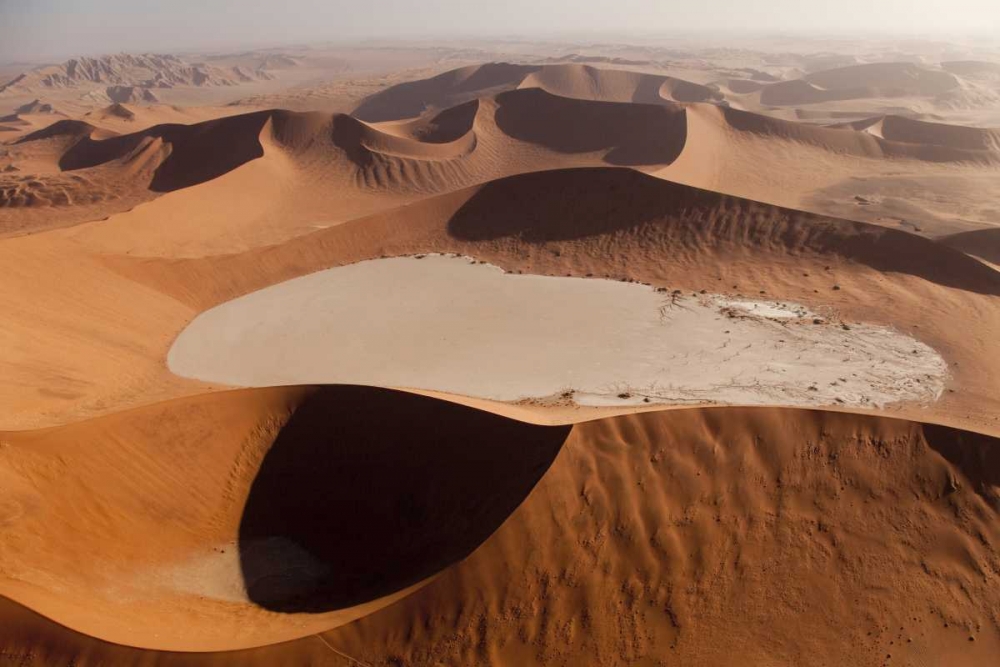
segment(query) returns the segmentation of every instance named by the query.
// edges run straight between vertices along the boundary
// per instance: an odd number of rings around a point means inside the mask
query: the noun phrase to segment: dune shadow
[[[170,149],[153,173],[148,189],[157,192],[170,192],[212,180],[264,155],[259,136],[268,120],[283,128],[289,125],[308,125],[303,114],[274,110],[228,116],[189,125],[175,124],[156,125],[133,133],[102,138],[91,137],[96,128],[82,121],[63,120],[21,138],[18,143],[61,137],[67,137],[72,143],[57,162],[62,171],[72,171],[91,168],[117,161],[127,164],[139,158],[143,148],[158,140],[168,145]]]
[[[1000,511],[1000,439],[972,432],[959,430],[943,426],[924,424],[923,429],[924,436],[929,446],[956,467],[969,481],[977,494],[997,511]]]
[[[684,107],[665,102],[658,104],[640,104],[584,100],[555,96],[537,87],[502,93],[496,96],[497,107],[495,119],[498,128],[512,138],[545,147],[556,152],[572,154],[606,151],[603,159],[607,164],[617,166],[636,166],[667,165],[675,161],[687,142],[687,122]]]
[[[666,262],[671,256],[688,257],[723,250],[733,250],[818,258],[836,256],[881,272],[907,274],[946,287],[991,296],[1000,295],[1000,272],[949,246],[911,233],[866,223],[827,217],[747,200],[664,180],[627,168],[591,167],[542,171],[516,175],[482,184],[448,219],[448,233],[458,239],[477,242],[510,239],[526,243],[568,241],[637,229],[652,223],[656,228],[642,232],[646,251],[658,248]]]
[[[250,600],[271,611],[319,613],[354,606],[401,590],[436,573],[470,554],[502,524],[525,498],[554,460],[571,428],[531,425],[444,401],[387,389],[350,386],[321,387],[295,411],[270,448],[252,485],[242,517],[239,538],[241,568]]]
[[[983,259],[994,264],[1000,264],[1000,227],[961,232],[940,238],[939,242],[966,253]]]
[[[391,121],[420,116],[430,108],[442,108],[458,105],[490,94],[497,91],[515,88],[526,75],[538,70],[538,66],[503,63],[486,63],[480,65],[448,71],[430,78],[400,83],[365,98],[350,114],[356,118],[366,122],[378,122]]]
[[[581,239],[635,227],[664,218],[676,209],[708,203],[711,196],[701,191],[651,177],[627,168],[600,167],[551,170],[512,176],[483,184],[450,218],[448,224],[449,234],[463,240],[482,241],[513,237],[528,242],[539,242]]]

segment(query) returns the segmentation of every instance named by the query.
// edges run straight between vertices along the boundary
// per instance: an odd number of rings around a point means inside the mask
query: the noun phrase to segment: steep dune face
[[[913,144],[923,144],[963,150],[980,151],[1000,151],[1000,130],[969,127],[924,121],[898,116],[890,115],[882,117],[870,119],[849,124],[852,129],[862,130],[891,141]]]
[[[716,89],[674,78],[644,73],[609,69],[602,69],[584,65],[562,65],[558,66],[545,66],[525,77],[518,88],[539,88],[555,95],[577,99],[620,102],[632,102],[646,104],[660,104],[665,101],[688,102],[701,102],[722,101],[722,96]]]
[[[535,66],[500,63],[490,63],[455,69],[428,79],[402,83],[379,92],[365,99],[352,111],[352,115],[367,122],[382,122],[416,117],[433,108],[440,109],[456,106],[480,97],[515,88],[524,77],[536,70]]]
[[[678,106],[633,105],[609,102],[586,102],[553,96],[540,90],[522,90],[497,96],[496,126],[501,132],[517,140],[546,147],[561,153],[586,153],[601,152],[606,163],[614,165],[644,166],[670,164],[679,156],[686,143],[686,120],[684,110]],[[553,123],[554,118],[563,118],[563,122]]]
[[[833,101],[868,98],[885,98],[909,96],[935,96],[947,93],[960,87],[961,81],[951,73],[910,63],[873,63],[813,72],[800,79],[772,84],[762,90],[760,100],[764,105],[785,106],[805,105]]]
[[[718,251],[755,250],[787,255],[810,253],[826,257],[839,257],[880,271],[910,274],[933,282],[992,295],[1000,295],[1000,277],[958,253],[944,251],[933,242],[911,234],[859,223],[824,218],[727,197],[711,192],[663,181],[629,171],[606,170],[566,171],[521,175],[482,186],[449,218],[449,232],[460,239],[481,242],[515,238],[531,241],[572,241],[656,225],[658,238],[655,245],[675,257]],[[628,199],[609,197],[607,193],[628,192]]]
[[[184,654],[141,651],[89,640],[7,604],[3,651],[37,665],[43,656],[64,656],[77,664],[166,665],[263,664],[432,664],[537,665],[557,663],[637,664],[666,656],[688,665],[715,665],[738,653],[750,664],[796,665],[823,654],[833,664],[895,660],[972,666],[986,664],[1000,646],[997,588],[1000,486],[996,440],[958,431],[883,418],[765,408],[684,410],[642,414],[579,424],[543,444],[501,447],[500,459],[463,441],[440,457],[448,471],[472,472],[485,465],[513,466],[511,459],[544,459],[566,439],[553,464],[526,500],[479,549],[425,587],[392,606],[321,636],[239,653]],[[378,447],[351,484],[363,490],[369,468],[402,477],[424,455],[436,460],[435,445],[422,448]],[[344,476],[338,447],[316,447],[311,471],[289,453],[275,471],[294,481]],[[408,499],[427,511],[408,520],[422,521],[447,507],[446,494],[428,483]],[[295,500],[312,487],[285,484],[288,531],[311,520]],[[194,624],[175,611],[168,626],[195,636],[206,629],[204,615]],[[254,629],[281,624],[282,615],[256,612],[241,618]],[[455,536],[480,507],[462,506],[444,530]],[[356,537],[361,540],[394,539],[376,522]],[[364,442],[387,427],[384,419],[357,432]],[[331,417],[303,414],[316,427]],[[427,412],[416,423],[443,424]],[[324,511],[326,500],[308,504],[308,511]],[[172,503],[188,503],[187,494],[171,494]],[[374,498],[375,507],[392,510],[391,503]],[[314,440],[307,435],[294,449]],[[398,430],[409,437],[422,431]]]
[[[832,128],[812,126],[726,107],[722,112],[729,126],[738,131],[747,132],[789,140],[824,148],[832,153],[847,154],[871,158],[902,158],[933,162],[969,162],[993,166],[1000,165],[997,140],[1000,134],[995,130],[931,123],[892,116],[846,124]]]
[[[352,113],[355,117],[372,122],[398,120],[420,115],[429,109],[440,109],[458,105],[474,98],[497,94],[515,89],[540,89],[557,96],[586,100],[656,104],[667,102],[701,102],[722,101],[722,95],[713,88],[665,76],[571,64],[532,66],[500,63],[462,68],[422,81],[403,83],[375,94],[364,100]]]
[[[207,650],[262,645],[299,637],[344,623],[387,604],[473,551],[521,503],[556,455],[570,428],[535,426],[434,399],[380,389],[343,386],[238,392],[184,399],[56,429],[2,434],[0,516],[1,593],[86,634],[126,644],[164,649]]]
[[[994,265],[1000,265],[1000,229],[981,229],[957,234],[945,237],[939,240],[945,244],[973,256],[980,258]]]
[[[790,665],[808,663],[821,654],[829,664],[881,663],[885,660],[982,666],[1000,645],[1000,619],[996,611],[998,525],[996,441],[890,420],[861,419],[834,414],[767,410],[688,410],[624,417],[576,426],[555,464],[523,507],[472,557],[402,603],[324,636],[333,646],[359,660],[375,664],[392,656],[406,664],[651,664],[663,659],[694,665],[724,664],[738,653],[745,664]],[[953,458],[956,450],[966,451],[964,462]]]

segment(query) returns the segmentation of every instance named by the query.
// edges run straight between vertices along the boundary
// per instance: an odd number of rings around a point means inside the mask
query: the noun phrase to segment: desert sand
[[[117,54],[0,71],[0,573],[0,657],[22,665],[886,665],[989,665],[1000,652],[1000,234],[1000,52],[962,45],[747,41],[728,44],[393,43],[198,54]]]

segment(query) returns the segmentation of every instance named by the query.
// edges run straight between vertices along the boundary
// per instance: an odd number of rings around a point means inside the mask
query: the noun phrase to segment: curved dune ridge
[[[891,141],[897,141],[909,144],[926,144],[973,151],[1000,151],[1000,130],[935,123],[898,116],[885,116],[849,124],[853,129],[862,130]]]
[[[1000,229],[981,229],[948,236],[941,239],[942,243],[984,260],[994,265],[1000,265]]]
[[[4,564],[0,592],[82,632],[119,643],[160,649],[213,650],[268,644],[305,635],[351,621],[389,603],[467,555],[486,539],[524,498],[555,457],[570,428],[531,425],[435,399],[374,388],[339,386],[229,393],[178,400],[51,430],[3,434],[0,556]]]
[[[387,660],[534,664],[597,657],[602,664],[622,664],[669,652],[691,664],[713,664],[739,647],[788,662],[823,649],[830,658],[882,655],[892,641],[900,655],[972,665],[999,646],[996,590],[997,514],[1000,509],[1000,445],[988,437],[897,420],[800,410],[716,408],[647,413],[560,427],[533,426],[428,398],[373,388],[333,387],[248,390],[176,401],[60,429],[3,435],[5,482],[2,593],[70,627],[128,645],[179,651],[247,647],[324,631],[323,636],[236,654],[183,654],[140,651],[90,640],[9,604],[2,607],[4,654],[44,662],[63,655],[79,664],[269,664],[307,660],[334,665],[345,656],[372,664]],[[475,553],[394,606],[377,611],[388,588],[406,586],[466,555],[484,540]],[[375,598],[360,622],[329,632],[361,609],[347,606]],[[709,633],[723,638],[706,653],[702,638]],[[736,609],[749,621],[732,633]],[[186,493],[168,491],[183,479]]]
[[[198,123],[157,125],[122,135],[83,121],[63,120],[18,139],[19,150],[51,163],[44,173],[0,175],[0,208],[19,210],[0,212],[0,232],[22,234],[133,212],[136,206],[179,190],[204,185],[206,196],[232,198],[236,180],[247,178],[246,189],[261,192],[262,204],[252,210],[304,221],[333,216],[333,223],[428,195],[443,193],[508,175],[545,169],[610,164],[660,172],[663,177],[744,196],[759,191],[777,203],[800,206],[817,183],[802,180],[797,164],[803,159],[827,159],[846,180],[857,170],[845,157],[913,159],[912,169],[923,169],[920,163],[953,163],[979,167],[1000,164],[996,131],[944,126],[925,127],[894,121],[833,130],[765,117],[749,112],[703,104],[683,105],[664,100],[648,105],[668,81],[648,82],[646,75],[600,70],[601,77],[620,76],[590,99],[570,99],[534,86],[486,96],[413,120],[370,124],[345,115],[267,111],[230,116]],[[727,153],[743,162],[772,161],[780,187],[768,178],[710,158]],[[762,139],[792,140],[823,153],[791,160],[785,145],[765,140],[752,145],[738,139],[747,130]],[[238,223],[202,223],[193,226],[208,230]],[[324,190],[311,187],[320,178],[329,184]],[[117,120],[113,127],[127,130],[128,121]],[[243,173],[271,171],[268,177]],[[269,166],[248,166],[263,159]]]
[[[934,96],[943,94],[961,87],[961,81],[950,72],[911,63],[870,63],[814,72],[799,79],[771,84],[762,89],[760,97],[761,104],[777,106],[809,105],[824,102],[869,98],[915,96]]]
[[[738,131],[791,140],[819,147],[832,152],[875,158],[905,158],[935,162],[973,162],[994,166],[1000,164],[1000,147],[997,130],[941,124],[890,116],[849,123],[828,128],[808,125],[726,107],[721,111],[729,126]]]
[[[722,101],[722,95],[713,88],[662,75],[599,68],[578,64],[542,65],[513,65],[502,62],[467,67],[450,71],[429,79],[399,84],[365,99],[351,114],[361,119],[374,122],[398,120],[419,116],[430,110],[447,108],[477,98],[517,89],[537,88],[557,96],[587,100],[656,104],[667,102],[699,102]]]

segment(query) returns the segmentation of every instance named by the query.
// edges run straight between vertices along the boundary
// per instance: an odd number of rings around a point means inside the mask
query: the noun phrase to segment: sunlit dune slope
[[[515,89],[537,88],[559,96],[587,100],[660,104],[672,102],[705,102],[722,100],[722,95],[713,88],[661,75],[600,68],[578,64],[538,65],[519,65],[504,63],[488,63],[450,71],[429,79],[399,84],[366,99],[351,113],[360,119],[373,122],[397,120],[419,116],[429,110],[447,108],[477,98]]]
[[[98,555],[113,534],[138,548],[144,525],[158,534],[159,558],[177,552],[175,541],[204,546],[189,519],[218,508],[218,484],[207,484],[215,465],[239,448],[188,445],[182,453],[155,444],[177,438],[191,419],[220,417],[257,435],[243,453],[226,489],[235,496],[284,474],[282,523],[269,525],[281,535],[311,525],[306,506],[338,526],[359,520],[373,565],[383,556],[373,540],[395,540],[392,497],[422,509],[398,528],[406,532],[412,522],[456,535],[465,521],[503,506],[503,495],[487,491],[503,477],[481,466],[520,467],[533,481],[559,451],[551,467],[525,501],[476,552],[410,597],[347,626],[306,639],[248,652],[198,655],[139,651],[92,641],[8,604],[3,611],[9,630],[2,639],[5,655],[25,656],[30,666],[57,657],[87,664],[195,665],[301,663],[331,665],[392,663],[545,664],[586,661],[619,666],[667,656],[689,665],[712,665],[739,651],[750,664],[794,665],[820,653],[833,662],[897,659],[978,666],[1000,647],[996,597],[998,492],[997,443],[989,438],[896,420],[797,410],[703,409],[649,413],[579,424],[570,431],[510,426],[498,431],[488,415],[461,420],[473,429],[449,446],[450,425],[435,447],[377,447],[395,409],[410,399],[384,400],[368,389],[364,403],[342,404],[346,389],[332,391],[329,417],[295,412],[305,421],[336,419],[365,425],[342,438],[298,437],[262,453],[282,418],[263,430],[251,425],[267,414],[284,414],[299,400],[271,390],[240,392],[162,408],[163,420],[124,431],[113,448],[90,446],[91,456],[57,447],[59,430],[46,433],[25,472],[38,478],[57,454],[71,459],[50,495],[75,519],[52,550],[64,554],[66,539],[86,539]],[[323,618],[252,609],[236,615],[232,604],[201,594],[173,607],[155,638],[136,642],[181,648],[207,633],[239,625],[244,639],[286,626],[306,635]],[[133,596],[178,583],[208,587],[217,568],[199,567],[197,577],[152,577],[148,568],[131,581],[123,573],[151,566],[115,550],[118,599],[126,582],[146,584]],[[158,460],[170,465],[172,475],[190,476],[195,493],[150,495],[145,480]],[[394,431],[402,442],[420,443],[430,419],[440,429],[434,400],[420,399],[418,410]],[[114,460],[121,482],[79,499],[76,480]],[[78,601],[93,618],[106,603],[100,587],[89,587]],[[145,599],[140,611],[127,614],[134,627],[154,614],[165,598]],[[447,503],[457,484],[472,487],[478,502],[457,506]],[[24,457],[24,443],[14,439],[3,455]],[[511,434],[550,433],[532,444]],[[322,502],[295,506],[322,488]],[[93,568],[76,562],[73,576],[85,577]],[[348,475],[337,463],[346,455],[354,462]],[[41,548],[31,562],[57,558]],[[124,504],[141,487],[143,504]],[[214,530],[233,523],[200,521]],[[375,445],[370,457],[351,454]],[[309,531],[306,546],[323,534]],[[105,635],[122,619],[103,625]]]
[[[387,604],[472,551],[497,528],[530,491],[557,453],[570,428],[534,426],[432,398],[371,388],[342,386],[237,392],[183,399],[54,429],[2,434],[0,516],[4,529],[0,542],[0,592],[79,631],[119,643],[165,649],[206,650],[262,645],[299,637],[342,624]]]

